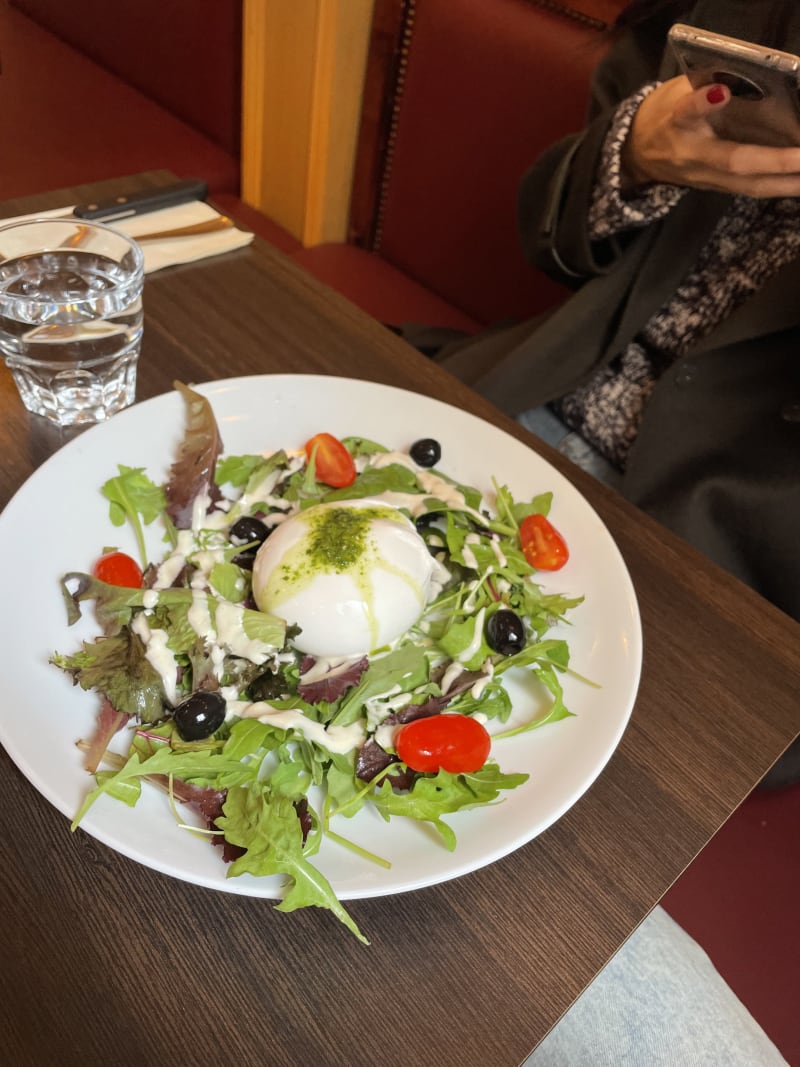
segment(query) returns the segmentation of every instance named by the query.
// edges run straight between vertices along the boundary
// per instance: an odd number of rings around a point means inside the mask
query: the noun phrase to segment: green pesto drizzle
[[[306,543],[306,554],[310,562],[322,570],[331,570],[342,572],[349,569],[361,559],[365,550],[370,523],[373,516],[366,512],[348,508],[334,508],[314,515]]]
[[[372,590],[369,575],[370,568],[377,566],[399,573],[396,569],[379,558],[376,548],[369,535],[371,523],[378,518],[403,524],[406,520],[396,509],[389,507],[331,507],[322,505],[297,516],[306,523],[308,530],[299,542],[285,554],[281,563],[268,578],[266,593],[267,602],[276,607],[281,602],[312,581],[317,575],[329,573],[349,573],[357,585],[372,617]],[[374,629],[374,617],[370,625]]]

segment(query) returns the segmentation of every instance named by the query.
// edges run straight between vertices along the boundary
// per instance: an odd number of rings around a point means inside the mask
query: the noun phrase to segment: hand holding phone
[[[748,144],[783,147],[800,146],[800,57],[791,54],[682,24],[675,24],[668,33],[669,44],[693,89],[720,83],[730,90],[731,98],[726,107],[710,115],[708,120],[720,138]]]
[[[637,188],[654,183],[664,183],[717,192],[763,198],[800,197],[800,147],[773,147],[722,139],[711,129],[710,120],[733,103],[729,90],[720,87],[693,89],[684,75],[663,82],[648,92],[640,103],[622,150],[623,195],[635,197]]]

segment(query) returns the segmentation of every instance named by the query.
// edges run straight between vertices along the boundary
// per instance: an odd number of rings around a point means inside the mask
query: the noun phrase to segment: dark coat
[[[631,451],[622,490],[626,496],[796,618],[800,619],[800,263],[791,263],[663,376],[646,408],[639,435]],[[664,49],[667,26],[657,20],[620,39],[597,69],[588,128],[548,150],[523,181],[520,197],[520,225],[526,252],[539,267],[577,291],[547,319],[491,332],[443,357],[442,363],[509,413],[515,414],[567,393],[624,349],[685,278],[729,201],[725,195],[691,190],[662,222],[592,245],[587,230],[588,208],[601,149],[615,106],[646,81],[678,72]],[[701,0],[682,21],[800,52],[800,6],[791,1],[787,40],[773,41],[775,5],[763,0]]]

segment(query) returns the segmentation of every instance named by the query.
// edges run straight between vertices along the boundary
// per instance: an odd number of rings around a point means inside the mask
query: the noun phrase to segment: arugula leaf
[[[99,798],[107,793],[115,795],[130,782],[153,775],[171,776],[193,784],[221,789],[227,789],[255,778],[259,767],[251,768],[239,761],[230,759],[224,752],[209,752],[204,749],[178,753],[167,744],[156,747],[153,754],[142,760],[138,751],[133,751],[122,768],[108,775],[102,773],[100,783],[86,797],[72,823],[73,830],[78,826],[88,811]]]
[[[448,706],[448,711],[457,711],[461,714],[469,715],[479,712],[489,719],[496,719],[502,722],[506,722],[512,712],[512,702],[501,682],[489,682],[483,690],[478,700],[471,696],[469,690],[452,701]]]
[[[547,516],[551,508],[553,495],[550,491],[534,496],[530,502],[524,503],[517,503],[507,485],[500,486],[493,480],[496,496],[495,505],[500,517],[516,529],[525,517],[532,514],[540,514]]]
[[[343,755],[335,754],[327,769],[326,780],[328,803],[336,815],[341,814],[348,818],[354,816],[364,805],[371,785],[356,778],[353,753]]]
[[[352,456],[377,454],[389,452],[386,447],[373,441],[357,436],[350,436],[340,439]]]
[[[236,603],[245,599],[249,592],[250,580],[245,571],[237,565],[231,562],[214,564],[209,574],[209,582],[215,593],[223,599]]]
[[[215,472],[215,480],[219,486],[229,484],[236,488],[246,487],[250,489],[254,488],[269,474],[277,468],[286,466],[288,462],[287,455],[282,449],[267,457],[260,455],[248,455],[228,456],[219,460]]]
[[[215,481],[220,486],[228,484],[236,488],[244,487],[255,471],[259,471],[265,461],[261,455],[232,455],[220,459],[215,470]]]
[[[225,748],[225,755],[232,760],[250,760],[254,754],[264,750],[270,750],[277,747],[274,729],[268,725],[251,718],[245,718],[236,721],[232,727]]]
[[[485,612],[483,608],[475,615],[466,617],[459,621],[452,621],[437,639],[437,644],[451,659],[461,661],[468,670],[479,670],[487,657],[492,657],[492,651],[486,642],[483,630]],[[464,654],[472,647],[476,649],[464,660]]]
[[[286,912],[309,906],[328,908],[364,945],[369,943],[337,898],[329,882],[304,856],[301,825],[292,801],[288,797],[273,794],[266,789],[236,788],[229,790],[222,815],[215,824],[223,830],[227,841],[247,851],[228,867],[228,878],[247,873],[260,877],[271,875],[286,875],[290,880],[289,889],[276,909]]]
[[[456,835],[450,826],[442,820],[442,816],[494,801],[501,791],[515,788],[527,781],[528,774],[504,774],[495,763],[487,763],[478,771],[472,773],[456,774],[441,770],[435,776],[419,776],[409,792],[395,793],[388,781],[384,781],[377,793],[372,798],[377,809],[387,822],[391,816],[402,816],[431,823],[440,834],[446,847],[452,852],[456,846]]]
[[[331,725],[344,726],[349,725],[358,719],[367,700],[387,692],[397,686],[399,691],[409,692],[428,681],[428,662],[424,652],[418,645],[409,643],[401,646],[386,655],[373,660],[357,685],[347,692],[343,698],[338,711],[331,721]]]
[[[495,735],[495,741],[520,734],[563,719],[574,716],[564,704],[562,687],[557,671],[566,671],[569,659],[568,647],[564,641],[542,641],[510,657],[496,668],[496,674],[501,674],[507,667],[528,665],[553,696],[553,702],[548,712],[541,717],[511,730]]]
[[[387,492],[394,492],[404,494],[422,494],[413,471],[400,464],[391,464],[380,468],[368,468],[359,474],[351,485],[344,488],[327,491],[324,496],[324,502],[378,496]]]
[[[551,665],[565,671],[569,664],[569,649],[566,641],[559,639],[548,639],[526,645],[523,649],[511,656],[506,657],[497,663],[494,674],[498,675],[511,668],[529,666],[533,664]]]
[[[166,509],[166,500],[163,488],[153,483],[144,472],[144,468],[132,468],[122,465],[118,465],[119,474],[105,482],[100,492],[110,501],[109,516],[113,525],[122,526],[128,520],[133,528],[142,565],[146,566],[148,562],[142,523],[149,525]]]

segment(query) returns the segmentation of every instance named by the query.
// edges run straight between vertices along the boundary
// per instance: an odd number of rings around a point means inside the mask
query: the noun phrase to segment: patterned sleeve
[[[685,187],[664,183],[654,183],[645,187],[634,197],[623,197],[621,189],[621,153],[635,115],[641,103],[660,83],[654,82],[648,84],[620,104],[615,114],[603,148],[598,176],[589,213],[589,231],[592,240],[600,240],[627,229],[645,226],[663,217],[676,205],[686,192]]]

